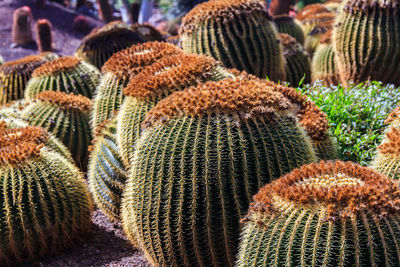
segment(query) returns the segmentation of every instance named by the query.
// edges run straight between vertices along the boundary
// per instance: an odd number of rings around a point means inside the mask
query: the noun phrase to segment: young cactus
[[[284,96],[274,88],[256,80],[227,79],[217,82],[210,82],[174,93],[162,100],[148,112],[142,125],[143,131],[137,143],[123,197],[122,212],[123,227],[129,239],[143,249],[150,262],[156,266],[233,266],[237,250],[237,242],[239,235],[239,220],[247,211],[251,197],[262,185],[275,179],[297,167],[315,160],[313,149],[306,135],[296,120],[296,110]]]
[[[119,22],[114,22],[106,25],[102,28],[86,36],[82,41],[74,55],[95,66],[100,70],[106,61],[115,53],[138,43],[142,43],[143,41],[138,34],[131,30],[126,24]]]
[[[100,72],[93,66],[75,57],[61,57],[61,58],[47,62],[38,68],[33,72],[32,77],[28,83],[25,92],[25,99],[29,100],[34,99],[37,94],[46,91],[55,91],[69,93],[80,94],[86,97],[91,98],[94,92],[100,78]]]
[[[400,220],[398,214],[400,207],[400,195],[399,186],[386,177],[368,168],[349,162],[321,162],[304,166],[277,180],[263,187],[255,196],[247,216],[242,220],[243,224],[238,258],[236,267],[253,266],[364,266],[400,266],[400,257],[398,227]]]
[[[31,102],[21,113],[21,118],[27,121],[31,125],[39,126],[44,128],[50,133],[59,138],[70,151],[76,163],[82,170],[86,170],[88,155],[88,148],[91,142],[91,133],[89,123],[89,112],[92,105],[91,100],[83,96],[51,91],[46,91],[37,95]]]
[[[189,53],[205,54],[213,57],[220,61],[226,68],[235,68],[239,70],[244,70],[261,78],[267,77],[271,80],[276,81],[285,79],[284,61],[276,30],[274,26],[263,2],[258,0],[213,0],[197,5],[183,18],[180,33],[183,50]]]
[[[24,6],[15,10],[13,14],[13,20],[11,36],[12,36],[12,40],[13,44],[20,45],[27,45],[33,42],[31,24],[33,20],[33,18],[31,10],[28,6]]]
[[[174,92],[211,80],[221,80],[232,75],[222,68],[218,62],[210,57],[198,55],[190,55],[178,54],[160,60],[145,69],[130,81],[128,85],[124,90],[125,99],[118,114],[117,133],[117,139],[118,145],[125,167],[129,168],[130,160],[133,156],[135,143],[139,137],[141,124],[147,112],[154,107],[157,102]]]
[[[355,0],[346,0],[343,7],[339,13],[333,35],[333,45],[336,56],[337,65],[341,80],[344,85],[348,85],[350,81],[357,83],[372,80],[400,85],[400,52],[398,48],[400,37],[399,25],[400,17],[400,6],[398,0],[377,1]]]
[[[38,44],[39,52],[50,52],[53,50],[52,45],[52,24],[46,19],[41,19],[37,21],[36,26],[36,37]]]
[[[281,33],[287,34],[291,36],[296,39],[299,44],[304,45],[305,37],[304,30],[303,32],[303,27],[299,21],[288,15],[277,15],[272,18],[273,22],[276,27],[278,32]]]
[[[91,200],[84,181],[83,176],[76,166],[59,154],[50,150],[41,144],[29,142],[20,142],[16,144],[12,142],[9,146],[1,146],[0,151],[0,206],[2,213],[0,220],[0,265],[14,266],[25,261],[38,262],[43,256],[56,253],[70,246],[75,242],[83,240],[91,229],[92,223],[90,215],[92,208]],[[26,136],[26,141],[31,140]]]
[[[106,120],[111,119],[115,112],[118,111],[122,102],[124,97],[122,92],[122,88],[126,87],[129,81],[129,77],[137,74],[147,66],[164,57],[182,53],[182,51],[173,45],[160,42],[147,42],[147,43],[135,45],[119,52],[113,55],[104,65],[102,69],[102,76],[99,84],[96,90],[94,100],[94,106],[91,118],[91,125],[92,129],[95,129]]]

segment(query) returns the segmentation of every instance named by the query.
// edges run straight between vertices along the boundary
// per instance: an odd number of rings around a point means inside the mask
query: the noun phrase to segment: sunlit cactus
[[[343,4],[343,8],[339,12],[333,34],[333,45],[336,56],[337,65],[342,84],[348,85],[350,81],[357,83],[372,80],[400,85],[400,78],[399,74],[400,66],[400,55],[398,47],[400,36],[399,26],[400,16],[400,3],[396,0],[383,0],[377,1],[355,0],[346,0]]]
[[[400,237],[398,233],[400,202],[400,193],[399,186],[385,176],[368,168],[349,162],[323,162],[306,165],[275,181],[265,186],[254,196],[254,200],[246,217],[242,220],[243,224],[239,252],[236,267],[255,266],[367,266],[400,266],[400,251],[399,247]]]
[[[59,138],[70,151],[76,163],[82,170],[86,169],[88,157],[88,148],[91,142],[91,133],[89,123],[89,113],[92,103],[89,99],[84,96],[51,91],[46,91],[37,95],[28,106],[24,108],[21,114],[21,118],[26,120],[31,125],[39,126],[44,128],[50,133]]]
[[[0,104],[8,103],[14,100],[21,99],[24,97],[24,93],[26,85],[31,77],[33,71],[47,61],[46,58],[39,55],[29,56],[14,61],[10,61],[5,63],[0,66]]]
[[[302,46],[302,45],[297,42],[295,38],[287,34],[280,33],[279,36],[281,43],[282,43],[283,53],[286,63],[285,62],[286,81],[292,86],[298,86],[301,80],[305,83],[309,83],[311,80],[311,65],[310,58],[308,54]]]
[[[100,72],[93,66],[75,57],[61,57],[61,58],[47,62],[38,68],[32,73],[32,77],[28,83],[25,92],[25,97],[27,100],[32,99],[38,94],[45,91],[55,91],[69,93],[80,94],[86,97],[91,98],[94,92],[100,78]]]
[[[129,47],[135,44],[143,42],[139,35],[130,29],[126,24],[119,22],[115,22],[106,25],[102,28],[86,36],[82,41],[80,45],[75,53],[76,56],[90,63],[100,69],[109,58],[115,53],[119,51]]]
[[[141,39],[145,42],[156,41],[163,41],[163,37],[160,31],[155,28],[155,27],[148,23],[138,24],[140,23],[136,23],[132,25],[131,24],[130,29],[139,35]]]
[[[189,53],[205,54],[213,57],[220,61],[226,68],[235,68],[240,70],[244,70],[261,78],[268,77],[271,81],[285,80],[284,61],[276,30],[274,26],[263,2],[258,0],[214,0],[200,4],[195,7],[183,18],[180,33],[183,50]]]
[[[42,144],[26,142],[0,147],[0,206],[2,213],[0,220],[0,265],[14,266],[23,262],[37,262],[46,255],[56,253],[71,246],[75,242],[83,240],[90,231],[92,224],[90,214],[92,207],[90,196],[84,183],[83,176],[76,166],[59,154],[50,150]]]
[[[272,19],[276,27],[278,32],[281,33],[287,34],[291,36],[297,40],[301,45],[304,45],[305,37],[305,36],[301,23],[296,20],[292,17],[288,15],[277,15],[279,16],[274,16]]]
[[[161,58],[176,54],[182,53],[182,50],[170,44],[159,42],[147,42],[147,43],[135,45],[119,52],[113,55],[104,65],[102,69],[102,76],[99,84],[96,90],[94,100],[94,106],[91,118],[91,125],[92,129],[96,129],[103,121],[110,119],[119,108],[122,103],[123,99],[122,89],[128,84],[130,76],[135,75],[140,72],[143,68],[152,64]]]
[[[137,143],[123,197],[122,212],[123,227],[128,237],[144,251],[150,262],[156,266],[233,266],[237,250],[239,234],[239,220],[247,212],[252,196],[261,186],[302,165],[315,161],[315,155],[306,135],[296,120],[296,110],[289,100],[274,88],[256,80],[226,79],[218,82],[210,82],[172,94],[159,102],[155,107],[148,112],[142,125],[143,131]]]
[[[324,7],[325,6],[332,12],[338,13],[339,12],[342,5],[343,0],[329,0],[324,3]]]
[[[32,25],[33,18],[31,10],[28,6],[24,6],[15,10],[13,16],[13,22],[11,35],[12,39],[12,42],[17,45],[27,45],[33,42],[32,36],[31,23]]]
[[[53,51],[52,44],[52,24],[46,19],[39,19],[36,24],[36,40],[37,38],[39,52],[42,52]]]
[[[117,121],[117,140],[121,155],[126,168],[129,168],[129,162],[133,155],[135,143],[139,136],[140,132],[140,126],[147,112],[154,107],[156,103],[173,92],[182,90],[191,86],[197,85],[206,81],[222,79],[233,76],[224,69],[221,66],[217,61],[210,57],[198,55],[188,55],[178,54],[160,60],[145,69],[130,81],[128,85],[124,90],[125,99],[123,104],[120,109]]]

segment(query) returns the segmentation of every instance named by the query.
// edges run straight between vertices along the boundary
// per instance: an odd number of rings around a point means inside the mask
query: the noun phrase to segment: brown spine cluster
[[[39,51],[40,52],[52,51],[53,50],[52,45],[52,26],[50,22],[46,19],[39,19],[36,24],[36,31]]]
[[[315,14],[329,12],[329,9],[323,5],[318,3],[316,4],[306,5],[305,7],[300,10],[299,11],[296,15],[296,19],[302,21],[306,19],[310,16]]]
[[[23,75],[27,73],[31,73],[34,69],[43,64],[46,60],[41,56],[32,55],[16,60],[7,62],[0,66],[0,72],[1,72],[8,75],[13,73],[17,73],[19,75]]]
[[[322,44],[328,44],[332,42],[332,35],[333,29],[331,28],[327,30],[321,37],[319,41]]]
[[[48,140],[49,136],[48,132],[43,128],[35,126],[26,126],[28,127],[13,129],[4,129],[0,131],[0,147],[15,145],[21,143],[27,142],[31,142],[37,144],[44,144]]]
[[[390,124],[396,122],[400,122],[400,106],[397,107],[390,113],[385,121],[385,124]]]
[[[42,144],[37,144],[30,142],[25,142],[18,144],[0,148],[0,163],[5,164],[17,164],[25,161],[30,158],[34,157],[38,157],[40,154],[40,152],[44,145]]]
[[[61,57],[57,59],[50,61],[47,62],[38,68],[33,72],[32,77],[37,77],[41,76],[52,75],[58,73],[67,71],[77,67],[81,62],[81,60],[75,57],[69,56],[67,57]]]
[[[374,8],[379,8],[387,10],[397,10],[397,12],[400,8],[400,2],[397,0],[350,0],[352,1],[347,1],[346,4],[343,9],[345,11],[352,14],[362,12],[366,12],[369,10],[376,9]]]
[[[53,104],[58,106],[62,109],[73,109],[78,110],[84,112],[86,112],[90,110],[92,106],[92,101],[88,98],[85,97],[81,95],[75,95],[71,93],[69,94],[61,92],[53,91],[44,91],[46,92],[42,92],[35,96],[35,99],[45,102]]]
[[[390,154],[399,155],[400,157],[400,130],[394,127],[392,127],[386,134],[386,142],[385,142],[378,147],[380,153],[385,154]]]

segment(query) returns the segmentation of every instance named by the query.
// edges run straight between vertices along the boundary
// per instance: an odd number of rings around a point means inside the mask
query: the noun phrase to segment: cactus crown
[[[227,79],[216,82],[209,82],[181,91],[176,92],[161,101],[152,109],[148,113],[142,125],[146,128],[158,122],[164,122],[174,117],[185,116],[200,116],[208,114],[216,114],[220,113],[231,114],[239,114],[245,118],[248,118],[258,114],[262,114],[274,116],[280,111],[289,111],[292,107],[289,101],[279,92],[261,82],[254,80],[240,80]]]
[[[182,53],[180,49],[174,45],[162,42],[148,42],[143,44],[134,45],[115,54],[106,62],[102,68],[103,73],[107,72],[111,72],[120,77],[126,77],[131,74],[135,74],[139,72],[142,68],[144,66],[151,64],[161,58],[164,57],[175,54]]]
[[[40,155],[40,152],[44,145],[42,144],[38,144],[31,142],[24,142],[17,144],[8,146],[0,148],[0,163],[3,164],[17,164],[25,161],[33,157],[36,157]]]
[[[330,29],[322,35],[319,41],[322,44],[330,44],[332,41],[332,35],[333,29]]]
[[[392,127],[386,134],[386,142],[385,142],[379,146],[378,147],[380,153],[385,154],[389,154],[400,155],[400,130],[394,127]]]
[[[218,61],[210,57],[197,55],[189,55],[179,54],[164,58],[147,67],[141,72],[137,76],[133,77],[123,92],[125,96],[144,98],[150,98],[164,92],[170,93],[194,84],[198,81],[204,81],[210,79],[213,74],[212,69],[219,65]]]
[[[39,55],[30,55],[32,56],[27,56],[20,59],[4,63],[4,64],[0,66],[0,72],[1,72],[5,74],[10,74],[14,72],[18,72],[16,73],[20,75],[32,71],[39,66],[45,62],[46,62],[46,59]]]
[[[46,92],[42,92],[35,96],[35,100],[36,99],[40,101],[47,102],[58,106],[62,109],[69,109],[78,110],[84,112],[89,111],[92,105],[92,101],[88,98],[85,97],[81,95],[75,95],[71,93],[69,94],[61,92],[55,91],[44,91]]]
[[[67,57],[63,57],[50,61],[47,62],[38,68],[33,72],[32,77],[37,77],[41,76],[52,75],[62,72],[68,71],[78,66],[81,62],[81,60],[75,57],[69,56]]]
[[[278,35],[282,45],[284,48],[284,55],[293,55],[301,53],[304,53],[305,51],[302,45],[298,43],[296,39],[288,34],[283,33],[279,33]]]
[[[397,107],[390,113],[385,121],[385,124],[391,124],[391,123],[400,121],[400,106],[398,107]]]
[[[321,4],[317,3],[317,4],[306,5],[305,7],[300,10],[299,11],[296,15],[296,19],[302,21],[306,19],[310,16],[315,14],[329,12],[329,9],[325,6]]]
[[[182,20],[182,24],[180,30],[181,33],[185,32],[190,33],[197,25],[201,24],[204,20],[208,19],[219,20],[226,22],[233,20],[235,16],[244,15],[251,15],[255,13],[262,13],[269,18],[269,16],[266,8],[262,2],[258,0],[212,0],[196,5]]]
[[[400,7],[400,2],[397,0],[350,0],[346,2],[346,4],[343,9],[346,12],[353,14],[359,12],[365,12],[370,9],[378,8],[392,10],[398,10]]]
[[[309,208],[326,209],[327,220],[335,220],[347,218],[358,214],[362,211],[366,210],[379,216],[383,216],[396,213],[400,210],[400,192],[399,187],[385,176],[373,170],[351,162],[334,161],[330,162],[321,161],[320,163],[313,163],[302,167],[263,187],[254,197],[255,203],[252,204],[251,210],[268,213],[273,213],[288,204],[299,205]]]
[[[48,140],[49,136],[48,132],[44,128],[35,126],[27,126],[27,127],[11,129],[5,129],[1,130],[0,135],[0,147],[3,147],[17,144],[27,142],[38,144],[44,144]],[[5,123],[4,121],[1,122]]]

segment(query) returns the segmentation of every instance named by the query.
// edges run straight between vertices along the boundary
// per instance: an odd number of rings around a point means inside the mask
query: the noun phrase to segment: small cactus
[[[12,38],[12,42],[17,45],[27,45],[33,42],[31,24],[33,20],[33,18],[31,10],[28,6],[24,6],[15,10],[13,16],[12,33],[11,31]]]
[[[213,57],[220,61],[226,68],[235,68],[239,70],[244,70],[261,78],[268,77],[271,81],[285,80],[284,61],[276,30],[274,26],[263,2],[258,0],[214,0],[200,4],[195,7],[183,18],[180,33],[183,50],[189,53],[205,54]]]
[[[86,97],[91,98],[94,92],[100,78],[100,72],[93,66],[75,57],[61,57],[61,58],[47,62],[38,68],[32,73],[32,77],[28,83],[25,92],[25,98],[28,100],[32,99],[38,94],[44,91],[55,91],[69,93],[80,94]]]
[[[174,93],[162,100],[148,112],[142,126],[144,130],[137,143],[123,197],[122,212],[123,227],[129,239],[143,249],[150,262],[156,266],[233,266],[237,249],[237,242],[239,235],[239,221],[249,207],[251,196],[257,192],[262,185],[275,179],[297,167],[315,161],[315,156],[311,145],[303,130],[297,123],[295,110],[289,100],[274,88],[256,80],[226,79],[218,82],[209,82]]]
[[[94,107],[92,112],[91,121],[92,129],[96,129],[104,121],[110,119],[119,109],[123,99],[122,89],[128,85],[129,77],[138,74],[145,67],[152,64],[163,57],[181,53],[183,52],[176,47],[167,43],[157,42],[147,42],[147,43],[135,45],[119,52],[113,55],[104,65],[102,69],[102,76],[99,84],[96,90],[94,100]]]
[[[344,85],[348,85],[350,81],[357,83],[363,82],[369,80],[373,80],[400,85],[400,78],[399,74],[400,66],[400,53],[398,47],[400,36],[399,26],[400,16],[400,6],[398,0],[377,1],[355,0],[346,0],[343,7],[339,13],[336,21],[337,27],[334,28],[333,37],[333,45],[336,56],[337,65],[341,80]]]
[[[0,66],[0,104],[8,103],[18,99],[23,99],[26,85],[31,77],[33,71],[47,61],[49,61],[46,58],[40,55],[35,56],[29,56],[13,61],[7,62]]]
[[[127,87],[124,90],[125,99],[118,114],[117,133],[117,140],[121,155],[126,168],[129,168],[129,162],[133,155],[134,149],[134,145],[140,134],[140,126],[146,114],[158,101],[172,93],[210,80],[219,80],[231,76],[217,61],[210,57],[198,55],[188,55],[178,54],[160,60],[145,69],[131,80]]]
[[[276,27],[278,32],[281,33],[287,34],[291,36],[296,39],[299,44],[304,45],[305,37],[304,30],[303,32],[303,27],[299,21],[288,15],[277,15],[279,16],[274,16],[272,19]]]
[[[46,19],[39,19],[36,24],[36,37],[38,44],[39,52],[49,52],[53,51],[52,44],[52,26],[50,22]]]
[[[70,246],[75,242],[83,240],[91,229],[92,223],[90,215],[92,208],[91,199],[84,182],[82,173],[69,161],[57,153],[50,150],[41,144],[26,142],[15,144],[10,140],[12,145],[0,147],[0,206],[2,213],[0,220],[0,265],[7,265],[14,266],[18,263],[29,261],[37,262],[46,255],[56,253]],[[29,137],[24,138],[29,142]]]
[[[304,166],[263,187],[255,196],[247,216],[242,220],[243,224],[239,251],[236,266],[312,266],[400,266],[400,257],[398,227],[400,220],[398,214],[400,207],[400,193],[399,186],[386,177],[368,168],[349,162],[322,162]]]
[[[132,31],[126,24],[119,22],[114,22],[106,25],[102,28],[86,36],[82,41],[80,45],[75,53],[76,56],[94,65],[100,70],[106,61],[115,53],[131,46],[138,43],[142,43],[143,41],[138,34]]]
[[[46,91],[37,95],[33,101],[27,106],[23,110],[21,114],[21,118],[27,121],[31,125],[39,126],[44,128],[50,133],[59,138],[70,151],[76,163],[82,170],[86,170],[88,155],[88,148],[91,142],[91,133],[89,123],[89,112],[92,105],[91,100],[83,96],[51,91]]]
[[[96,0],[97,5],[100,19],[106,22],[110,22],[114,20],[113,13],[113,9],[109,2],[109,0]]]

